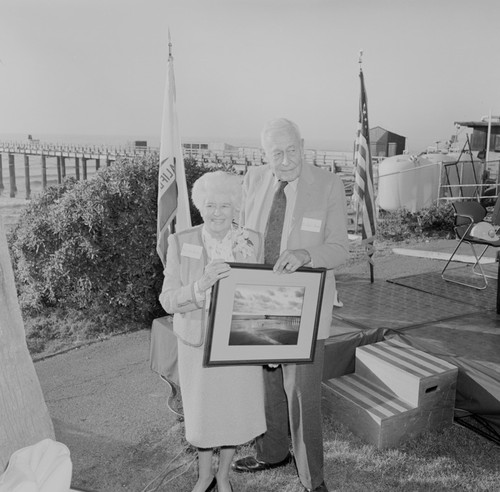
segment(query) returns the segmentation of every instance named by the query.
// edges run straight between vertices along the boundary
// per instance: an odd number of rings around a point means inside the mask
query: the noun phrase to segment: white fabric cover
[[[69,449],[63,444],[47,438],[35,444],[21,449],[13,453],[5,471],[0,477],[0,492],[68,492],[70,488],[72,472],[72,464]]]
[[[497,235],[494,227],[490,223],[484,222],[479,222],[473,226],[470,231],[470,235],[479,239],[487,241],[497,241],[500,239]]]

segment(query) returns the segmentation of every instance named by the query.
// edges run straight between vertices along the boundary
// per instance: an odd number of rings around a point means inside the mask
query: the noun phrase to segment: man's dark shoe
[[[324,481],[319,485],[319,486],[313,489],[305,488],[304,490],[307,492],[328,492],[328,490]]]
[[[267,470],[284,466],[292,462],[294,460],[290,452],[285,459],[279,462],[275,463],[271,463],[258,460],[252,456],[248,456],[234,462],[232,466],[233,471],[240,472],[255,472]]]

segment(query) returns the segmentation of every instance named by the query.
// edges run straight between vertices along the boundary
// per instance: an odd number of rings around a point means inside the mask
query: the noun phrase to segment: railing
[[[152,147],[140,146],[118,146],[96,145],[61,144],[45,143],[41,143],[36,140],[28,142],[18,142],[14,141],[4,142],[0,142],[0,153],[34,155],[58,156],[73,157],[85,157],[90,159],[103,158],[107,157],[111,160],[115,160],[119,156],[128,156],[142,154],[156,150],[159,150]]]
[[[480,161],[474,162],[466,160],[462,162],[448,163],[441,163],[441,167],[439,189],[439,200],[454,201],[468,199],[478,199],[478,200],[495,198],[498,194],[499,189],[498,174],[498,169],[500,165],[500,160],[491,160],[486,163]]]
[[[201,149],[184,149],[184,157],[190,157],[202,164],[225,164],[234,166],[237,171],[245,172],[247,167],[251,165],[260,165],[265,163],[265,157],[263,152],[259,148],[245,147],[240,147],[236,149],[215,150]],[[333,172],[338,172],[348,168],[352,173],[353,165],[353,161],[352,156],[348,157],[346,152],[326,151],[322,151],[307,149],[305,151],[305,158],[308,163],[327,169]]]

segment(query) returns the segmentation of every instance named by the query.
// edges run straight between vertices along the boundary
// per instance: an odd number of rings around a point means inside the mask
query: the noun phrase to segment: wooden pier
[[[12,142],[4,143],[0,142],[0,195],[5,190],[4,180],[9,182],[9,197],[14,198],[18,194],[17,181],[19,164],[16,160],[16,156],[21,157],[23,161],[25,192],[25,198],[30,200],[32,192],[33,170],[40,179],[41,190],[45,190],[48,184],[61,184],[68,174],[68,160],[72,161],[73,175],[78,180],[86,180],[90,174],[97,170],[102,166],[110,166],[112,162],[122,157],[131,157],[145,154],[153,149],[146,147],[112,147],[42,144],[35,141],[26,143]],[[30,157],[37,157],[40,162],[38,169],[34,169],[30,164]],[[8,174],[4,175],[3,157],[6,153]],[[48,165],[48,159],[55,161],[55,166]],[[94,168],[89,170],[89,161],[94,162]],[[51,176],[51,172],[54,168],[57,176]]]

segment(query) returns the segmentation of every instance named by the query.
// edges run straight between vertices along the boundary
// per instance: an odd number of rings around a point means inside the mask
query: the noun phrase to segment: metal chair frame
[[[463,201],[453,203],[455,214],[455,224],[454,229],[459,242],[450,257],[447,261],[441,273],[441,277],[446,281],[481,290],[485,289],[488,284],[488,278],[492,279],[496,279],[497,275],[492,275],[486,274],[481,264],[481,260],[489,247],[500,247],[500,240],[493,241],[488,241],[473,237],[469,234],[473,226],[484,219],[488,212],[483,205],[475,201]],[[483,281],[479,284],[468,283],[446,275],[445,273],[449,265],[462,244],[468,243],[476,260],[472,268],[472,273],[481,277]],[[476,251],[474,245],[481,245],[483,247],[479,255]],[[500,199],[495,206],[495,213],[500,203]]]

